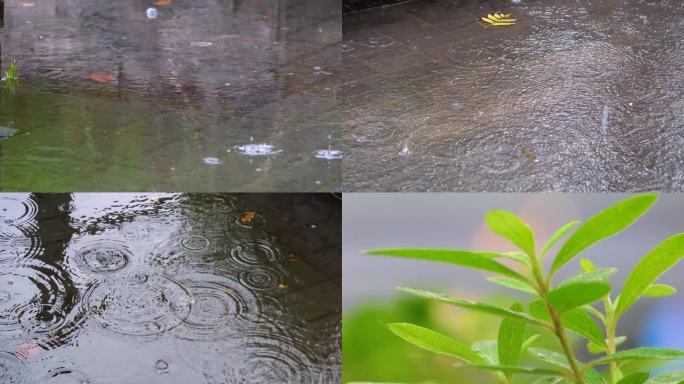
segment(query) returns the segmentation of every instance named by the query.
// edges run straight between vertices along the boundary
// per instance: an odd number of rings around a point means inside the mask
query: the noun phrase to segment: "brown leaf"
[[[257,212],[251,211],[249,212],[248,212],[241,217],[240,216],[240,221],[244,223],[245,222],[251,222],[255,217]]]
[[[153,5],[158,6],[167,6],[171,4],[171,0],[158,0],[154,2]]]
[[[105,83],[110,82],[114,80],[113,76],[103,73],[93,73],[88,76],[88,79],[99,83]]]

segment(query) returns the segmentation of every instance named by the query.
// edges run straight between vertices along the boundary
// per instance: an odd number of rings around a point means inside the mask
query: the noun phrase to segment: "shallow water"
[[[165,190],[184,191],[286,191],[339,190],[340,161],[316,158],[315,151],[341,147],[340,119],[335,109],[341,38],[341,11],[338,2],[301,0],[205,1],[176,0],[156,7],[158,16],[151,20],[145,10],[154,2],[118,1],[53,0],[32,2],[5,0],[4,21],[0,40],[3,69],[16,59],[20,84],[0,92],[0,125],[19,130],[13,136],[0,140],[0,189],[9,190],[73,191],[78,190],[115,191]],[[239,148],[257,143],[273,146],[272,152],[250,156]]]
[[[343,162],[343,183],[345,190],[428,191],[587,191],[684,190],[684,30],[684,3],[676,0],[574,0],[537,0],[515,5],[500,1],[411,1],[408,3],[346,15],[343,22],[343,86],[341,102],[346,121],[343,138],[347,154]],[[474,21],[495,9],[503,9],[518,19],[517,25],[509,27],[485,27]]]
[[[30,383],[340,383],[341,265],[341,202],[334,195],[243,195],[25,194],[0,194],[0,382],[5,384]]]

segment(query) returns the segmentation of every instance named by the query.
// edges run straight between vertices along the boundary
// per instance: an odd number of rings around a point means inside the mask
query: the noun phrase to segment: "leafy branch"
[[[649,372],[639,372],[625,377],[621,368],[632,361],[684,359],[684,351],[664,348],[640,348],[617,350],[626,338],[616,334],[618,322],[640,297],[665,297],[677,292],[672,286],[655,283],[657,279],[684,256],[684,232],[671,236],[647,253],[630,273],[620,294],[611,298],[610,277],[616,272],[616,268],[598,268],[590,260],[580,259],[581,272],[555,285],[551,282],[556,272],[589,247],[626,229],[652,207],[658,197],[652,193],[630,197],[600,212],[583,223],[572,221],[559,228],[540,250],[536,250],[534,233],[526,223],[511,212],[499,210],[487,212],[485,222],[492,231],[515,245],[520,251],[505,253],[434,249],[377,249],[366,254],[419,259],[453,264],[496,274],[487,279],[499,285],[533,295],[525,308],[521,303],[514,303],[508,308],[451,297],[445,294],[400,287],[401,291],[427,299],[438,301],[502,318],[497,340],[481,341],[469,346],[433,330],[409,323],[388,324],[389,330],[401,338],[423,349],[455,358],[463,365],[492,372],[497,382],[511,384],[517,375],[540,376],[534,384],[568,383],[585,384],[677,384],[684,381],[684,371],[675,371],[649,379]],[[538,335],[525,339],[526,327],[530,325],[551,331],[561,352],[532,347]],[[589,352],[600,356],[589,362],[580,362],[567,340],[570,332],[585,338]],[[544,268],[542,259],[565,235],[569,235],[557,253],[547,273]],[[540,360],[540,366],[523,366],[519,364],[523,351]],[[607,378],[594,368],[608,365]],[[517,268],[506,267],[499,259],[511,260]],[[593,306],[603,302],[603,312]]]

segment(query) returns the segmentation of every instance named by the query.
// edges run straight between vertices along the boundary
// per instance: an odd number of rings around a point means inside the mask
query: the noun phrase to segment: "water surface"
[[[3,384],[56,383],[208,383],[340,383],[341,265],[341,201],[333,195],[239,195],[29,194],[0,194],[0,380]]]
[[[513,2],[425,0],[407,3],[346,15],[343,24],[343,76],[342,109],[345,113],[344,144],[348,152],[343,162],[343,185],[349,191],[583,191],[684,190],[684,170],[684,3],[676,0],[546,0]],[[485,27],[475,20],[497,9],[511,14],[519,21],[512,27]]]
[[[5,190],[78,191],[304,191],[340,189],[340,161],[317,156],[317,150],[340,149],[340,120],[335,109],[341,33],[340,7],[336,2],[303,0],[203,1],[176,0],[155,2],[56,0],[30,2],[10,0],[4,2],[4,25],[0,37],[3,69],[16,59],[20,79],[17,87],[5,87],[0,96],[0,125],[19,130],[14,136],[0,140],[0,188]]]

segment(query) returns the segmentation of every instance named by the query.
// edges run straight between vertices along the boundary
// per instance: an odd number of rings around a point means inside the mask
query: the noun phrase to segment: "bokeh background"
[[[343,214],[343,381],[428,382],[446,383],[493,382],[491,375],[454,367],[454,360],[419,350],[389,333],[384,324],[391,322],[412,322],[438,330],[468,343],[483,339],[496,339],[500,319],[406,296],[395,290],[396,285],[450,292],[453,296],[504,304],[515,298],[526,302],[529,296],[488,282],[484,273],[450,265],[413,260],[362,255],[363,250],[388,247],[427,247],[506,251],[515,249],[508,242],[496,236],[484,225],[483,216],[490,209],[507,209],[519,215],[532,226],[540,247],[559,226],[573,219],[585,220],[601,210],[629,196],[625,194],[346,194]],[[618,271],[611,279],[614,296],[621,288],[630,270],[648,251],[670,235],[684,231],[684,195],[662,194],[653,208],[627,230],[590,248],[562,269],[553,280],[557,283],[579,271],[579,257],[591,258],[599,267],[617,267]],[[618,333],[629,337],[623,348],[637,345],[684,348],[684,262],[665,274],[658,282],[674,285],[679,291],[676,295],[662,299],[642,299],[624,316]],[[590,357],[583,341],[575,338],[574,347],[581,359]],[[558,348],[553,339],[543,338],[536,346]],[[556,255],[557,245],[544,259],[547,267]],[[671,366],[648,367],[656,370],[671,369]],[[627,371],[641,368],[633,364]]]

